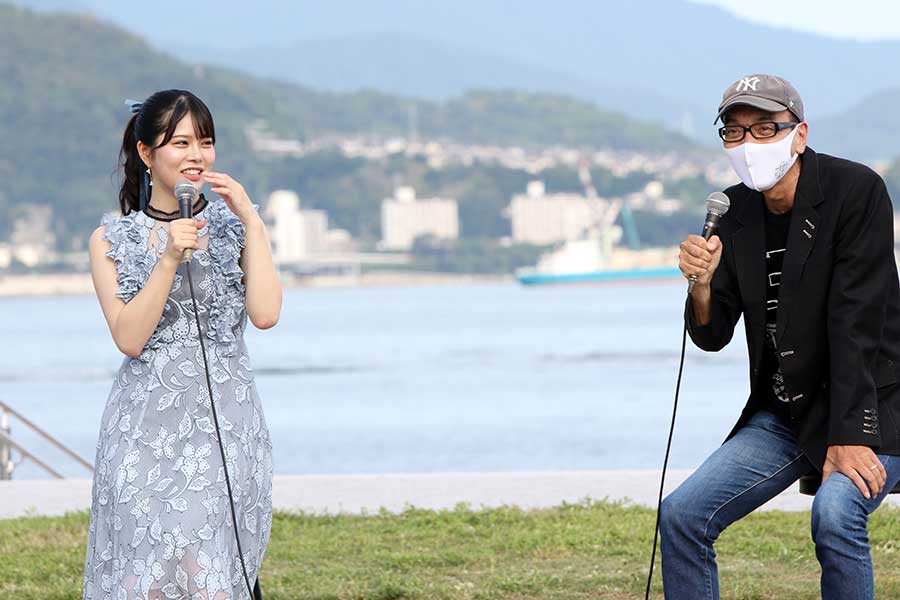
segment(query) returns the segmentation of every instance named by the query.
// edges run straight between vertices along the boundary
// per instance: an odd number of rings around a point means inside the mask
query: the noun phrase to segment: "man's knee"
[[[664,499],[660,508],[660,533],[665,536],[693,537],[702,536],[705,523],[701,516],[697,514],[692,503],[676,490]]]
[[[867,514],[861,492],[849,478],[840,473],[833,473],[817,492],[813,503],[811,525],[813,541],[818,545],[840,540],[845,542],[862,537],[863,543],[866,534]]]

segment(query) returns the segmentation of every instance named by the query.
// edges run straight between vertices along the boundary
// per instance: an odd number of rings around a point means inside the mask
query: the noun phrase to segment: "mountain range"
[[[128,113],[123,101],[127,97],[142,99],[156,89],[189,88],[206,100],[215,116],[220,159],[216,166],[234,174],[258,197],[280,187],[314,191],[312,201],[331,208],[339,202],[338,223],[356,233],[377,234],[377,204],[390,191],[391,177],[423,177],[421,165],[401,163],[368,170],[356,162],[333,157],[305,163],[268,159],[255,154],[248,146],[246,127],[256,122],[280,136],[305,140],[336,134],[388,138],[408,134],[411,111],[416,115],[417,129],[424,138],[470,143],[598,148],[655,152],[709,152],[682,135],[602,109],[589,102],[559,95],[478,89],[444,101],[413,99],[371,91],[344,93],[320,91],[290,83],[268,80],[227,68],[188,63],[154,48],[145,39],[89,15],[43,13],[0,3],[0,56],[15,58],[0,62],[0,136],[8,142],[0,145],[0,239],[4,239],[19,207],[31,204],[48,204],[65,212],[67,218],[54,220],[58,236],[77,249],[102,212],[115,209],[116,159]],[[506,203],[512,191],[522,189],[530,174],[522,172],[506,178],[502,191],[490,197],[492,203]],[[470,170],[457,174],[461,182],[445,181],[444,187],[471,180],[471,188],[491,189],[490,176]],[[469,221],[469,231],[479,231],[476,215]],[[503,222],[498,210],[491,213],[492,222]],[[347,182],[348,172],[358,179]]]
[[[550,5],[542,0],[466,0],[423,2],[416,0],[331,0],[327,3],[268,0],[245,4],[195,0],[184,19],[183,2],[159,0],[150,11],[144,5],[103,0],[22,0],[18,3],[39,8],[85,11],[145,36],[153,46],[191,63],[213,63],[235,68],[257,76],[298,83],[317,89],[343,92],[364,89],[437,100],[455,97],[472,88],[511,89],[568,95],[592,101],[602,107],[679,130],[713,146],[717,141],[711,121],[725,85],[754,71],[779,73],[793,82],[804,97],[808,119],[832,152],[866,160],[888,159],[900,154],[900,148],[890,135],[879,135],[857,108],[899,98],[900,74],[894,66],[900,61],[900,41],[861,42],[832,38],[747,22],[717,7],[680,0],[636,0],[626,3],[584,0],[558,0]],[[859,140],[846,125],[860,128]]]

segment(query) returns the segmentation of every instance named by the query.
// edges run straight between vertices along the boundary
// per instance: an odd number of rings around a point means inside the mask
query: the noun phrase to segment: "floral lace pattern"
[[[201,600],[249,600],[240,564],[225,483],[225,471],[218,446],[198,338],[202,333],[206,340],[213,391],[237,513],[239,535],[251,584],[257,577],[270,534],[272,506],[271,444],[243,338],[246,319],[240,255],[244,240],[243,226],[222,201],[211,202],[196,218],[209,220],[201,234],[207,247],[196,251],[193,262],[179,266],[160,323],[139,358],[125,358],[118,372],[104,411],[98,444],[83,589],[85,600],[178,599]],[[105,234],[118,275],[118,296],[128,302],[141,290],[166,244],[167,230],[141,212],[121,217],[104,217]],[[184,269],[191,268],[201,325],[198,332]]]
[[[196,291],[205,293],[204,304],[208,308],[206,337],[223,345],[222,352],[231,356],[237,349],[236,341],[247,324],[243,302],[244,294],[243,274],[239,262],[244,243],[244,227],[222,201],[211,201],[206,208],[195,216],[195,220],[208,219],[207,225],[199,231],[200,239],[208,245],[195,251],[195,260],[208,269]],[[165,249],[168,230],[142,212],[133,212],[125,216],[104,215],[102,223],[105,229],[104,238],[111,244],[107,254],[115,262],[118,280],[117,296],[127,302],[140,291]],[[186,319],[167,319],[165,312],[159,325],[146,344],[140,360],[152,360],[152,353],[164,344],[177,340],[183,342],[192,336],[196,339],[196,332],[188,332],[186,328],[191,326]],[[183,274],[178,273],[173,283],[173,292],[181,286]],[[167,304],[166,312],[173,307]]]

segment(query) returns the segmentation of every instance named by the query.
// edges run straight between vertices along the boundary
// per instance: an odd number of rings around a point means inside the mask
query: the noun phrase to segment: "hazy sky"
[[[795,0],[788,2],[777,0],[693,0],[700,3],[719,6],[745,19],[776,26],[783,26],[825,35],[867,41],[883,39],[900,39],[900,3],[893,0],[810,0]]]
[[[866,41],[890,39],[900,40],[900,2],[894,0],[687,0],[696,3],[719,6],[744,19],[775,26],[787,27],[829,36]],[[11,0],[14,4],[18,3],[50,9],[60,9],[75,6],[90,8],[104,5],[108,8],[119,4],[118,0]],[[596,0],[583,0],[590,3]],[[665,2],[670,0],[655,0]]]

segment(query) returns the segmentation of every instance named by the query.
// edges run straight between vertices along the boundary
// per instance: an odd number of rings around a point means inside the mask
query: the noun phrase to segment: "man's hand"
[[[722,244],[719,236],[712,236],[708,241],[698,235],[691,235],[680,244],[679,261],[679,268],[687,279],[693,276],[697,277],[696,287],[703,287],[709,286],[713,275],[720,262],[722,251]]]
[[[883,466],[872,449],[867,446],[849,445],[833,445],[828,447],[823,470],[822,484],[836,470],[851,479],[866,498],[877,497],[881,492],[886,482],[886,472]]]

